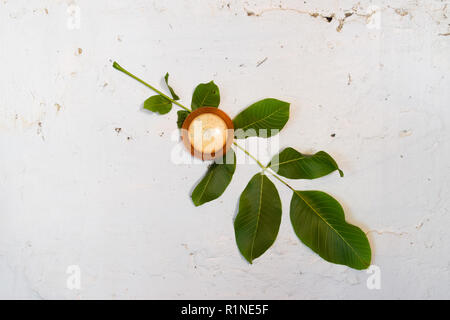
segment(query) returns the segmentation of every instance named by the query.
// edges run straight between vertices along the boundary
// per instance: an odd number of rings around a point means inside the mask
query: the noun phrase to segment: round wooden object
[[[221,157],[229,150],[234,138],[234,126],[232,121],[228,115],[220,109],[213,107],[201,107],[191,112],[185,120],[181,129],[181,136],[184,144],[192,155],[203,160],[209,160]]]

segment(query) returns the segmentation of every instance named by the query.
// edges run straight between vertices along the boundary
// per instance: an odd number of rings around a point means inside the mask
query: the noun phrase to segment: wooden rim
[[[195,157],[199,158],[203,160],[211,160],[223,156],[230,148],[234,138],[234,126],[232,121],[228,115],[220,109],[213,107],[201,107],[193,111],[188,115],[183,124],[181,130],[181,137],[185,146],[190,153]],[[209,153],[205,153],[195,149],[191,143],[189,137],[188,130],[190,125],[195,118],[204,113],[209,113],[214,114],[220,117],[225,123],[227,127],[227,135],[226,142],[222,148],[216,152]]]

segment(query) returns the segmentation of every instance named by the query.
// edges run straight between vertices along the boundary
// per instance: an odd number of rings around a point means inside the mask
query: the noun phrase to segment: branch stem
[[[282,179],[275,173],[272,169],[268,168],[269,173],[278,180],[286,186],[293,191],[295,191],[295,189]]]
[[[175,100],[171,98],[154,87],[141,79],[132,74],[122,67],[116,62],[114,62],[113,65],[114,68],[126,74],[139,82],[143,84],[154,91],[170,101],[185,110],[189,112],[191,112],[191,110]]]
[[[251,158],[264,170],[262,171],[266,170],[266,168],[257,158],[252,155],[244,148],[238,144],[234,141],[233,144],[235,145]]]
[[[275,178],[286,186],[293,191],[295,191],[296,190],[285,181],[278,176],[273,170],[263,165],[256,157],[251,154],[244,148],[238,144],[234,141],[233,144],[236,146],[251,158],[261,167],[263,172],[267,171]]]
[[[114,68],[124,73],[146,86],[178,106],[187,111],[191,113],[191,110],[175,100],[171,98],[154,87],[136,76],[128,71],[122,67],[116,62],[114,62],[113,65]],[[294,191],[294,188],[292,187],[286,182],[282,179],[271,169],[263,165],[256,157],[251,154],[243,147],[238,144],[234,141],[233,144],[241,150],[247,155],[255,161],[261,168],[263,172],[268,171],[274,177],[282,183],[289,188]]]

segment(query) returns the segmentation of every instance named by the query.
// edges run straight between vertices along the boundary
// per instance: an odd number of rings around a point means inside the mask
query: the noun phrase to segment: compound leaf
[[[346,222],[343,209],[339,203],[332,196],[320,191],[294,191],[290,206],[290,218],[295,232],[302,242],[327,261],[338,264],[342,264],[358,270],[365,269],[369,267],[371,259],[371,248],[365,233],[359,228]]]
[[[155,112],[161,114],[166,114],[171,111],[172,106],[172,102],[164,97],[160,95],[154,95],[147,99],[144,103],[144,108],[153,112]]]
[[[242,254],[248,262],[252,263],[253,259],[257,258],[263,254],[274,242],[278,233],[282,213],[280,197],[274,184],[263,173],[257,173],[250,181],[240,196],[239,205],[239,210],[234,223],[236,241],[239,249]]]
[[[337,169],[341,177],[343,177],[343,172],[339,168],[334,159],[327,153],[323,151],[320,151],[312,155],[304,155],[292,148],[288,147],[278,154],[279,155],[274,156],[268,166],[269,167],[278,174],[287,178],[294,179],[315,179],[327,175]]]
[[[220,94],[219,89],[213,81],[209,81],[211,82],[199,84],[195,89],[193,95],[191,104],[192,110],[205,106],[210,107],[218,107],[220,102]]]
[[[286,124],[289,118],[289,110],[290,104],[273,98],[266,98],[251,105],[237,115],[233,121],[236,132],[235,137],[238,138],[245,138],[253,136],[269,137],[278,133]]]
[[[236,167],[236,157],[233,150],[229,149],[227,153],[218,161],[214,161],[212,165],[210,165],[206,174],[203,178],[197,185],[191,195],[191,197],[195,206],[199,206],[205,203],[216,199],[221,196],[231,181],[233,175]]]

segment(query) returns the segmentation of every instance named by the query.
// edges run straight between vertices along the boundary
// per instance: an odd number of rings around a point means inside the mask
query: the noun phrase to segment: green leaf
[[[277,133],[284,127],[289,118],[289,108],[290,104],[273,98],[269,98],[257,102],[251,105],[236,116],[233,121],[236,132],[236,138],[245,138],[255,136],[269,137]],[[272,130],[278,130],[278,131],[272,132]]]
[[[292,148],[288,147],[280,153],[272,158],[272,161],[267,165],[278,174],[287,178],[294,179],[315,179],[327,175],[337,169],[341,177],[343,177],[343,172],[339,169],[337,164],[331,156],[324,151],[320,151],[313,155],[304,155]]]
[[[205,106],[210,107],[218,107],[220,102],[220,94],[219,89],[216,84],[212,80],[208,83],[203,83],[198,85],[194,91],[191,104],[192,110]]]
[[[154,95],[147,99],[144,103],[144,108],[153,112],[155,112],[161,114],[166,114],[171,111],[172,106],[172,102],[164,97],[160,95]]]
[[[173,99],[175,100],[179,100],[180,99],[178,95],[174,92],[173,88],[168,84],[169,73],[166,73],[165,78],[164,76],[165,82],[171,94]]]
[[[178,128],[181,128],[185,120],[190,113],[189,111],[182,110],[178,110],[180,111],[177,111],[177,117],[178,115],[177,124]]]
[[[274,184],[263,173],[257,173],[250,181],[242,193],[239,202],[239,210],[234,223],[236,241],[239,249],[242,254],[248,262],[252,263],[253,259],[257,258],[263,254],[274,242],[278,233],[282,213],[280,197]]]
[[[221,196],[231,181],[233,175],[236,167],[236,157],[233,150],[229,149],[226,155],[222,158],[213,162],[208,169],[207,173],[195,188],[191,195],[194,205],[198,206],[210,201],[214,200]],[[233,163],[228,163],[232,160]]]
[[[329,195],[320,191],[294,191],[290,207],[290,212],[291,222],[295,232],[301,241],[326,260],[333,263],[346,265],[352,268],[360,270],[368,268],[371,260],[371,248],[365,233],[359,228],[346,222],[343,209],[339,203]]]

